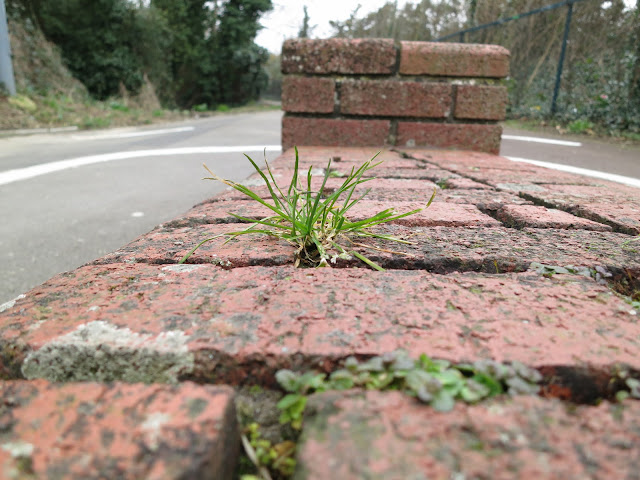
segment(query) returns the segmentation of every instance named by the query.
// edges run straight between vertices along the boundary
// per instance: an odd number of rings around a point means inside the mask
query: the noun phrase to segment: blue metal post
[[[4,84],[5,87],[10,95],[16,95],[16,90],[12,63],[10,46],[8,32],[7,20],[4,0],[0,0],[0,84]]]

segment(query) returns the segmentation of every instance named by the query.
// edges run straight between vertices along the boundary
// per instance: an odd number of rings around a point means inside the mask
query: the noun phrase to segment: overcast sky
[[[261,24],[265,27],[258,35],[256,39],[257,44],[266,48],[273,53],[280,53],[283,41],[288,38],[296,37],[303,21],[303,6],[307,4],[310,20],[310,25],[315,27],[311,34],[312,38],[327,38],[333,33],[329,24],[329,20],[346,20],[357,6],[361,5],[358,16],[377,10],[387,2],[387,0],[273,0],[274,9],[262,17]],[[419,0],[397,0],[400,9],[407,3],[415,4]],[[636,0],[623,0],[628,8],[632,8]],[[548,5],[555,2],[548,0]]]
[[[273,0],[274,9],[262,17],[261,24],[265,27],[257,36],[256,43],[274,53],[280,53],[283,41],[288,38],[296,37],[303,21],[303,6],[307,5],[311,26],[316,26],[312,33],[313,38],[324,38],[330,36],[332,30],[329,24],[329,20],[346,20],[354,9],[360,4],[359,16],[376,10],[385,4],[386,0]],[[415,3],[415,0],[398,0],[399,8],[408,3]]]

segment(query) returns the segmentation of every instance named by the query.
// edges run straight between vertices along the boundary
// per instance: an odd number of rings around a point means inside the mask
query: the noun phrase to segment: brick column
[[[282,104],[285,114],[282,127],[282,143],[285,150],[295,145],[348,146],[385,146],[450,148],[499,153],[501,128],[496,122],[504,119],[508,93],[500,80],[508,75],[509,52],[500,46],[418,42],[401,42],[397,45],[386,39],[334,39],[320,40],[294,39],[284,42],[282,54],[282,70],[284,74]]]

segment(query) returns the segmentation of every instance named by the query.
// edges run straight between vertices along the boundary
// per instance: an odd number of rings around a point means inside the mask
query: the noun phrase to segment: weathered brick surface
[[[59,385],[37,380],[0,382],[0,393],[3,403],[0,417],[3,427],[0,454],[1,478],[110,479],[232,479],[239,443],[232,389],[227,387],[195,385],[187,382],[178,386],[109,384],[90,383]]]
[[[569,409],[559,400],[530,397],[501,398],[469,406],[459,403],[452,412],[437,412],[398,392],[369,392],[348,391],[319,394],[311,398],[295,479],[319,480],[328,478],[353,479],[425,478],[434,479],[469,478],[489,478],[499,480],[544,478],[558,480],[634,478],[640,466],[640,402],[627,401],[620,405],[604,402],[598,406],[580,406]]]
[[[499,222],[489,216],[482,213],[473,205],[448,204],[440,202],[425,209],[424,208],[433,193],[433,189],[423,196],[423,202],[419,201],[414,197],[412,202],[402,201],[395,201],[393,205],[394,211],[399,214],[419,209],[424,209],[410,216],[392,221],[397,225],[413,226],[500,226]],[[184,216],[170,222],[167,226],[175,227],[190,226],[209,223],[249,223],[235,217],[233,214],[252,220],[258,220],[274,215],[273,211],[255,202],[237,201],[239,202],[217,202],[204,204],[194,208]],[[380,212],[390,208],[388,203],[368,199],[364,199],[349,210],[347,218],[352,221],[359,221],[373,216]],[[247,227],[239,225],[235,228],[241,229]]]
[[[398,121],[398,127],[396,144],[402,147],[424,146],[438,148],[455,148],[461,150],[469,150],[493,153],[497,154],[499,152],[502,127],[498,125],[458,124],[426,123]]]
[[[456,104],[454,114],[455,118],[464,119],[495,120],[504,120],[506,113],[506,107],[508,100],[507,91],[506,87],[498,86],[466,85],[458,85],[456,88]]]
[[[492,188],[485,184],[477,182],[467,178],[460,178],[452,177],[446,179],[446,188],[453,189],[476,189],[489,190]]]
[[[123,247],[94,261],[95,264],[126,263],[174,264],[202,240],[242,229],[249,225],[229,224],[198,224],[180,227],[160,226]],[[293,247],[286,242],[260,235],[250,236],[241,236],[225,245],[229,237],[219,237],[204,245],[189,258],[189,263],[199,263],[238,267],[258,265],[281,265],[293,263]]]
[[[388,143],[391,124],[389,120],[365,120],[347,119],[309,118],[285,116],[282,121],[282,137],[283,151],[297,145],[336,146],[344,144],[348,145],[369,146],[378,146],[382,147]]]
[[[282,109],[286,112],[297,112],[330,113],[334,111],[335,81],[329,78],[312,78],[288,76],[284,78],[282,85]]]
[[[532,204],[532,202],[509,192],[497,191],[490,187],[468,179],[460,178],[457,174],[438,169],[394,170],[378,168],[372,172],[377,178],[366,182],[356,189],[356,193],[363,194],[367,189],[371,189],[365,199],[392,202],[428,201],[437,185],[433,181],[445,184],[445,189],[439,189],[433,202],[442,202],[479,205],[496,204]],[[207,200],[200,205],[215,202],[230,202],[247,200],[247,196],[232,189],[228,189],[218,195]],[[331,193],[343,183],[343,179],[335,178],[329,178],[325,187],[325,193]],[[251,185],[252,190],[262,198],[267,199],[271,198],[270,192],[266,186],[255,186]],[[164,224],[169,226],[184,225],[183,216]],[[402,178],[385,178],[382,174],[398,175],[398,171],[402,171]],[[286,185],[286,175],[280,175],[277,179],[281,186]],[[312,187],[319,191],[321,179],[315,180]]]
[[[443,83],[402,82],[390,80],[352,80],[343,82],[341,86],[341,93],[340,112],[344,114],[408,117],[445,118],[450,114],[452,99],[452,86]]]
[[[494,45],[482,45],[429,42],[416,42],[402,41],[401,48],[400,73],[404,75],[425,75],[471,77],[486,77],[499,78],[506,77],[509,72],[509,52],[505,48]]]
[[[615,205],[607,204],[590,203],[580,206],[573,210],[575,214],[592,220],[609,224],[617,231],[633,235],[640,235],[640,206],[636,205]]]
[[[316,40],[304,39],[289,39],[284,42],[282,50],[282,73],[299,73],[322,74],[336,73],[343,74],[393,74],[397,56],[393,40],[381,39],[347,39],[333,38]]]
[[[640,234],[640,190],[620,185],[613,185],[608,182],[601,182],[594,180],[594,185],[554,185],[550,184],[540,185],[537,191],[523,191],[521,195],[537,203],[556,208],[599,222],[609,224],[616,231],[632,234]]]
[[[532,262],[561,266],[571,265],[589,267],[604,266],[619,276],[640,278],[640,259],[634,249],[627,246],[628,236],[622,234],[581,230],[535,229],[426,227],[410,228],[400,225],[376,226],[376,232],[410,240],[410,246],[367,238],[367,243],[383,250],[356,249],[386,268],[423,269],[440,273],[463,271],[509,272],[526,270]],[[242,228],[239,224],[224,225],[208,224],[175,228],[159,227],[118,250],[99,259],[94,263],[132,263],[170,264],[178,262],[182,256],[204,239]],[[200,263],[239,267],[257,265],[278,265],[293,264],[294,247],[285,242],[260,235],[252,236],[244,235],[225,244],[227,237],[217,238],[204,245],[189,259],[189,263]],[[360,263],[339,261],[338,266],[358,265]],[[404,254],[385,253],[390,249]]]
[[[496,213],[497,218],[508,226],[520,228],[528,227],[539,228],[578,229],[606,231],[612,231],[610,226],[595,222],[575,216],[560,210],[552,209],[548,209],[542,206],[524,205],[505,205],[498,209]]]
[[[464,177],[505,190],[519,193],[544,192],[545,188],[536,184],[554,184],[594,186],[604,184],[601,180],[584,176],[566,173],[542,167],[514,162],[505,158],[495,156],[480,152],[440,151],[434,151],[414,149],[407,149],[407,153],[415,158],[424,160],[430,164],[436,165],[456,173]]]
[[[274,374],[279,368],[332,370],[350,355],[369,357],[399,350],[460,362],[489,358],[500,361],[518,361],[538,369],[544,376],[542,395],[583,403],[615,398],[620,372],[640,373],[640,329],[635,308],[610,287],[629,292],[640,287],[640,248],[631,236],[640,206],[640,190],[521,164],[488,153],[401,148],[401,152],[384,151],[377,157],[385,162],[370,173],[378,177],[360,186],[373,190],[351,213],[353,218],[393,207],[400,211],[424,205],[438,181],[438,194],[430,208],[400,225],[379,226],[375,232],[411,242],[406,245],[375,238],[352,238],[353,248],[388,270],[380,273],[366,268],[358,259],[338,260],[332,269],[293,269],[295,246],[265,236],[243,236],[226,244],[221,236],[202,246],[184,266],[175,263],[201,240],[248,226],[240,224],[202,224],[230,220],[229,211],[258,216],[255,206],[225,192],[90,265],[57,276],[13,302],[0,306],[0,378],[48,379],[58,381],[127,381],[135,385],[91,384],[50,385],[44,382],[8,382],[1,386],[5,407],[0,410],[2,475],[14,468],[32,468],[35,478],[44,466],[53,465],[66,478],[224,478],[236,458],[237,432],[232,425],[232,390],[197,386],[188,382],[275,386]],[[638,468],[638,402],[584,407],[536,397],[492,400],[473,406],[459,405],[444,415],[396,394],[349,392],[316,397],[308,411],[297,475],[306,478],[422,478],[477,478],[629,478]],[[327,160],[333,157],[334,176],[372,158],[378,148],[301,147],[301,171],[314,167],[313,189],[319,189]],[[294,154],[291,149],[272,164],[274,175],[286,185],[292,171]],[[267,192],[257,173],[248,181],[264,196]],[[325,187],[329,192],[343,181],[330,177]],[[605,222],[619,232],[593,231]],[[181,386],[144,386],[135,382],[177,384]],[[489,212],[514,228],[507,228],[483,212]],[[64,391],[66,404],[51,398]],[[583,219],[598,214],[598,224]],[[574,274],[557,274],[560,266]]]
[[[11,362],[10,369],[27,377],[69,381],[77,380],[171,382],[185,378],[219,382],[273,385],[273,371],[283,367],[327,367],[350,355],[373,355],[405,349],[414,357],[422,353],[459,362],[489,357],[502,362],[518,360],[536,368],[587,367],[594,372],[573,387],[582,392],[606,387],[613,368],[621,363],[639,369],[640,326],[631,307],[607,288],[581,276],[557,275],[550,279],[534,272],[515,274],[467,274],[435,275],[418,271],[375,272],[368,269],[297,269],[290,267],[222,268],[210,265],[117,265],[89,266],[53,278],[45,286],[36,288],[0,315],[0,340],[2,358]]]

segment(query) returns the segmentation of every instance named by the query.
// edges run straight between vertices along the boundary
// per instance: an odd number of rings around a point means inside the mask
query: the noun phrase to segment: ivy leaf
[[[466,402],[470,403],[474,403],[486,397],[490,394],[490,389],[486,386],[471,379],[467,381],[465,386],[461,389],[460,393],[460,397]]]
[[[625,383],[630,390],[630,394],[632,398],[640,399],[640,380],[633,378],[628,378]]]
[[[311,371],[304,374],[298,379],[299,385],[299,393],[307,393],[313,391],[324,391],[326,374],[319,373]]]
[[[301,426],[302,417],[307,401],[307,396],[296,394],[288,394],[278,402],[277,407],[282,411],[279,420],[281,424],[283,424],[291,422],[294,428],[300,428],[295,425]]]
[[[344,390],[352,388],[356,384],[352,373],[345,369],[335,371],[331,374],[329,379],[331,388],[338,390]]]
[[[453,409],[455,405],[455,400],[453,396],[445,390],[443,389],[433,395],[433,398],[430,404],[434,409],[441,412],[445,412],[449,411]]]
[[[357,370],[359,364],[358,360],[355,357],[351,356],[345,360],[344,365],[348,370],[353,371]]]
[[[306,399],[305,395],[295,394],[286,394],[277,404],[277,408],[281,410],[287,410],[299,403],[302,399]]]
[[[436,373],[434,375],[437,379],[441,381],[444,386],[453,386],[463,383],[464,379],[461,373],[457,370],[449,369],[442,372]]]
[[[405,382],[408,388],[417,393],[422,389],[426,389],[427,385],[434,380],[433,376],[423,370],[417,370],[412,370],[405,376]]]
[[[288,392],[294,393],[298,391],[299,387],[299,376],[295,373],[290,370],[283,369],[276,372],[275,377],[277,381],[282,388]]]
[[[477,373],[471,378],[476,382],[483,385],[488,388],[489,392],[489,396],[501,395],[504,391],[503,387],[500,381],[491,376],[484,373]]]
[[[383,361],[382,357],[374,357],[364,363],[359,365],[357,368],[358,371],[381,372],[385,370]]]

